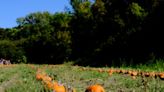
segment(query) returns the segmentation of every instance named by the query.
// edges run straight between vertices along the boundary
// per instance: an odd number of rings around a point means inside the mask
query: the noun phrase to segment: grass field
[[[72,66],[71,64],[55,65],[38,65],[22,64],[18,64],[16,65],[0,65],[0,92],[54,92],[51,90],[45,90],[45,86],[43,82],[38,80],[36,80],[36,75],[37,69],[41,69],[49,76],[53,79],[53,80],[62,82],[64,85],[68,85],[76,89],[76,92],[85,92],[85,90],[89,85],[96,84],[101,84],[107,92],[164,92],[164,80],[161,80],[158,76],[157,78],[153,77],[145,77],[137,76],[134,80],[130,75],[126,74],[123,74],[115,73],[110,76],[108,72],[108,70],[112,68],[107,67],[101,68],[82,67],[80,66]],[[163,68],[158,69],[154,66],[150,68],[149,68],[145,66],[133,69],[133,70],[139,71],[152,72],[164,72]],[[113,68],[113,69],[117,69],[132,70],[132,68],[128,67],[123,67],[121,68]],[[103,71],[107,71],[107,72],[103,72]]]

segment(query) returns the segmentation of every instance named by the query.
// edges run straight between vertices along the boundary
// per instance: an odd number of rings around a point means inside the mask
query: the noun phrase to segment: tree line
[[[122,64],[138,64],[153,63],[157,59],[163,59],[164,53],[163,36],[163,32],[164,10],[164,2],[161,0],[70,0],[70,3],[73,9],[62,12],[59,12],[52,14],[48,12],[37,12],[26,15],[28,16],[22,17],[17,19],[18,26],[11,28],[0,28],[0,58],[10,59],[14,63],[36,63],[40,64],[44,63],[51,64],[57,64],[69,61],[73,61],[75,64],[96,66],[99,65],[114,65],[118,66]]]

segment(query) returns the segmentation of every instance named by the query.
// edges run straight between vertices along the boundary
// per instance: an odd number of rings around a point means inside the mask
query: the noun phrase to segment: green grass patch
[[[81,66],[73,66],[69,64],[64,64],[66,65],[34,65],[35,67],[44,69],[44,71],[56,81],[60,81],[66,85],[67,85],[71,86],[75,88],[77,92],[85,92],[86,87],[93,84],[100,84],[105,88],[106,92],[162,92],[164,89],[164,80],[162,80],[158,78],[143,78],[139,76],[135,79],[132,79],[132,77],[128,75],[124,74],[114,74],[110,77],[107,72],[100,72],[96,71],[96,70],[101,69],[107,70],[110,68],[106,67],[102,68],[97,68],[85,67],[88,69],[84,71]],[[41,81],[39,81],[35,79],[36,69],[32,69],[32,68],[25,64],[19,64],[21,65],[16,65],[12,67],[0,67],[1,71],[0,72],[0,92],[47,92],[44,90],[44,86]],[[153,71],[160,72],[164,70],[161,68],[156,70],[156,68],[151,68],[156,66],[149,67],[147,66],[140,67],[142,66],[137,66],[139,67],[121,67],[121,69],[136,69],[146,71]],[[162,65],[160,63],[158,67]],[[95,69],[95,70],[91,70],[91,69]]]

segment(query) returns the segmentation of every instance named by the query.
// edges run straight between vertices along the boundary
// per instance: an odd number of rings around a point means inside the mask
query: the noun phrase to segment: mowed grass
[[[59,65],[33,65],[19,64],[17,65],[13,65],[9,66],[1,65],[0,68],[0,92],[46,92],[45,87],[42,81],[38,81],[35,77],[37,69],[41,69],[49,75],[53,80],[62,82],[64,85],[68,85],[76,89],[76,92],[85,92],[85,90],[89,85],[96,84],[101,84],[107,92],[164,92],[164,81],[159,78],[143,77],[138,76],[136,79],[132,79],[131,75],[125,74],[114,74],[111,76],[109,76],[108,72],[98,72],[97,70],[101,69],[103,70],[107,70],[110,68],[106,67],[102,68],[98,68],[84,67],[88,69],[83,71],[83,67],[77,66],[73,66],[69,64]],[[154,68],[148,69],[148,67],[143,67],[145,68],[141,68],[141,72],[142,71],[152,71],[159,72],[163,71],[163,69],[159,69],[159,70]],[[133,69],[129,67],[127,68],[125,67],[121,69]],[[135,68],[139,71],[140,68]],[[53,91],[48,91],[51,92]]]

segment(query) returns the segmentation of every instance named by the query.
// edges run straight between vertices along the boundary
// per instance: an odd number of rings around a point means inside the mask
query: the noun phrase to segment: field
[[[0,65],[0,92],[53,92],[52,90],[48,90],[43,80],[39,80],[35,77],[39,69],[43,73],[52,78],[53,81],[57,81],[63,83],[61,84],[66,85],[73,88],[78,92],[85,92],[85,89],[90,85],[95,84],[99,84],[103,86],[106,92],[164,92],[164,80],[158,76],[156,75],[152,76],[150,75],[146,76],[146,73],[156,73],[160,74],[164,71],[163,68],[158,68],[158,69],[154,67],[150,68],[145,67],[133,68],[128,67],[124,68],[125,67],[117,68],[106,67],[100,68],[87,67],[75,66],[70,65],[72,64],[54,65],[43,65],[23,64],[16,64],[12,65]],[[134,71],[138,71],[138,74],[135,76],[128,74],[128,70]],[[126,70],[126,73],[123,73],[122,70]],[[142,75],[141,73],[139,74],[142,70]]]

